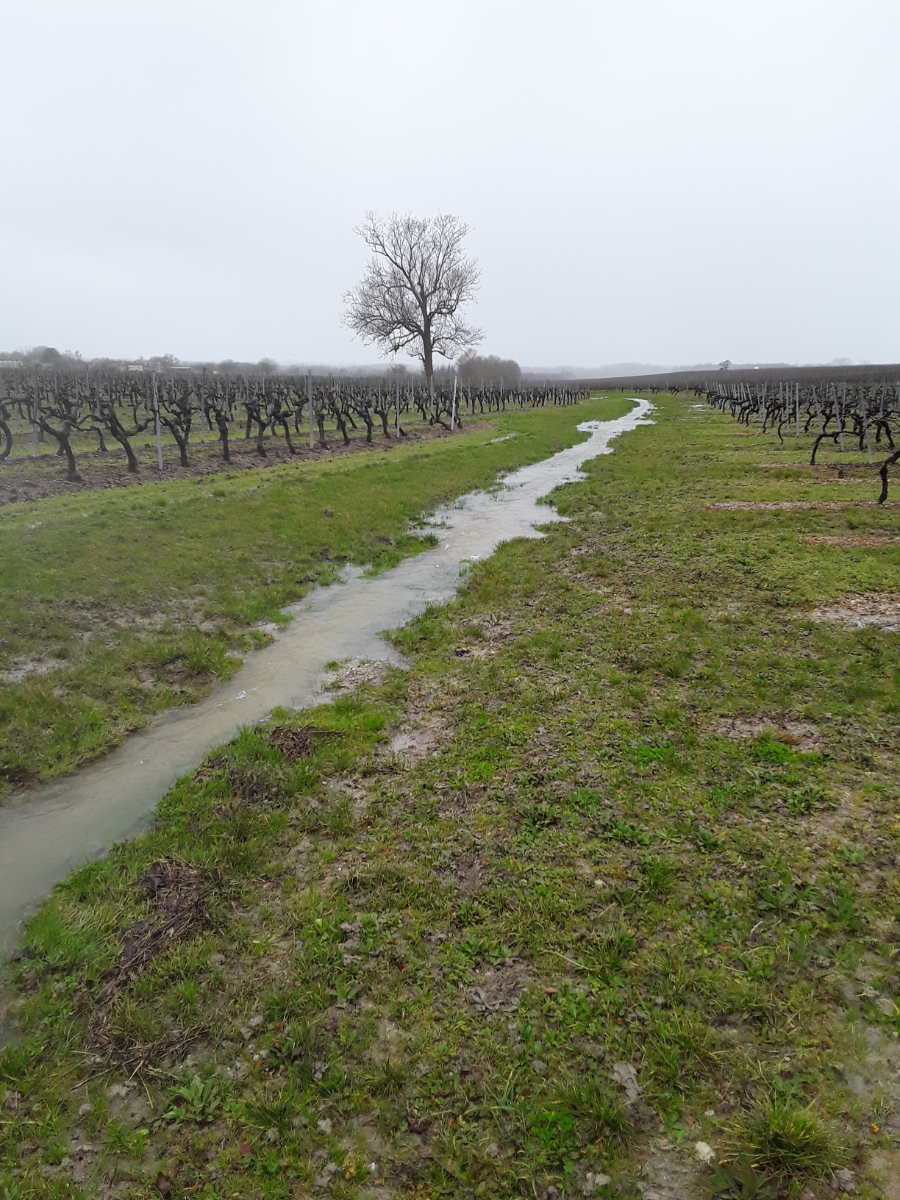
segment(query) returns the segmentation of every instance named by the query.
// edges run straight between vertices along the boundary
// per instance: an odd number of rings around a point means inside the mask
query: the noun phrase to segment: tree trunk
[[[223,460],[230,463],[230,455],[228,425],[227,419],[223,413],[216,409],[214,414],[222,446],[223,454]]]
[[[125,451],[127,460],[127,468],[130,473],[138,473],[139,469],[138,462],[131,446],[130,441],[114,410],[111,407],[105,415],[106,423],[112,435],[119,443]]]
[[[181,466],[187,468],[189,464],[187,452],[187,439],[189,435],[189,426],[183,437],[176,422],[161,415],[162,422],[169,430],[176,442],[179,452]]]
[[[127,468],[130,473],[138,473],[139,469],[139,465],[128,438],[123,433],[121,436],[113,429],[113,435],[125,451],[127,460]]]
[[[358,410],[364,421],[366,426],[366,442],[371,444],[372,440],[373,426],[373,422],[369,408],[365,405],[359,410]]]
[[[279,419],[279,423],[282,427],[284,431],[286,441],[291,455],[298,453],[292,441],[289,426],[289,419],[286,415]]]
[[[77,470],[75,457],[70,444],[68,437],[61,443],[67,460],[67,480],[73,482],[81,480]]]
[[[825,439],[829,437],[836,443],[839,436],[838,431],[829,433],[825,432],[818,435],[814,442],[810,460],[810,466],[816,466],[816,456],[820,443]]]
[[[889,466],[894,465],[900,458],[900,451],[896,451],[882,464],[879,472],[882,482],[882,486],[879,498],[877,504],[882,505],[886,502],[888,494],[888,470]]]
[[[423,360],[425,376],[425,385],[430,395],[433,385],[433,345],[431,335],[431,328],[430,321],[426,318],[423,327]]]
[[[39,417],[38,422],[41,433],[48,433],[57,441],[59,448],[65,456],[67,461],[67,481],[76,482],[80,481],[80,477],[77,472],[76,461],[70,443],[71,427],[65,425],[62,431],[55,430]]]
[[[350,444],[350,439],[347,430],[347,425],[343,414],[338,406],[334,407],[334,416],[340,432],[342,436],[345,447]],[[324,435],[322,435],[322,443],[324,446]]]

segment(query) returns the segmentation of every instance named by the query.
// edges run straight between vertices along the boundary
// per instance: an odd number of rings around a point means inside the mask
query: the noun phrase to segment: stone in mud
[[[641,1096],[641,1090],[637,1080],[635,1068],[630,1064],[622,1062],[618,1062],[613,1065],[611,1073],[612,1080],[624,1088],[628,1102],[636,1101]]]
[[[598,1189],[606,1186],[611,1183],[611,1177],[601,1172],[595,1173],[589,1172],[586,1173],[582,1187],[583,1194],[587,1196],[592,1194]]]
[[[840,1168],[834,1172],[834,1178],[839,1190],[845,1194],[853,1196],[856,1192],[856,1176],[854,1172],[847,1168]]]
[[[316,1175],[314,1181],[317,1187],[324,1190],[330,1187],[333,1176],[339,1171],[339,1166],[333,1162],[328,1162],[320,1173]]]

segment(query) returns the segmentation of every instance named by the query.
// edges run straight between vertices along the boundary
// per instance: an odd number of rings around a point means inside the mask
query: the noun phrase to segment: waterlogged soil
[[[888,632],[900,633],[900,594],[887,592],[883,593],[851,595],[841,597],[837,603],[818,607],[812,610],[810,614],[811,619],[819,621],[836,621],[850,628],[860,629],[873,626]]]
[[[636,429],[555,498],[559,516],[543,538],[516,538],[468,571],[454,599],[425,609],[390,638],[408,669],[381,668],[346,689],[360,663],[332,664],[333,702],[308,712],[278,714],[219,748],[163,798],[154,828],[66,879],[28,925],[6,1014],[17,1039],[0,1054],[0,1195],[142,1199],[153,1195],[364,1198],[697,1200],[708,1194],[802,1200],[896,1200],[900,1127],[900,784],[900,641],[893,630],[810,619],[810,610],[856,597],[900,594],[900,552],[804,544],[803,535],[838,533],[848,514],[821,510],[727,511],[704,508],[741,490],[774,503],[799,486],[759,470],[760,438],[719,413],[690,410],[690,398],[658,396],[655,427]],[[187,910],[198,913],[152,955],[162,923]],[[415,754],[397,742],[419,735]]]
[[[337,430],[327,431],[326,446],[322,447],[315,432],[315,446],[311,450],[304,432],[293,436],[294,454],[281,436],[268,437],[264,442],[265,456],[258,454],[255,439],[234,438],[229,444],[231,460],[226,463],[222,457],[221,445],[209,437],[202,443],[196,441],[189,445],[189,466],[181,466],[177,448],[169,442],[163,444],[163,469],[159,470],[155,443],[142,442],[133,446],[139,465],[138,473],[129,473],[124,453],[114,441],[105,453],[95,449],[79,449],[76,454],[79,481],[67,481],[64,460],[48,453],[44,446],[37,460],[19,456],[0,462],[0,505],[36,501],[52,496],[67,496],[100,489],[135,487],[151,482],[223,475],[294,463],[328,461],[351,454],[388,452],[397,446],[452,437],[451,432],[438,425],[431,426],[416,420],[402,426],[403,434],[399,437],[393,429],[387,439],[380,430],[369,443],[360,432],[350,434],[350,442],[346,446]],[[472,418],[465,421],[464,430],[468,433],[487,428],[486,422]]]
[[[418,536],[420,517],[464,493],[491,485],[498,475],[545,458],[578,439],[577,422],[621,414],[631,402],[620,398],[492,415],[488,432],[465,432],[400,447],[390,453],[356,454],[335,460],[293,461],[272,469],[157,481],[137,489],[100,490],[0,508],[0,670],[8,673],[0,681],[0,804],[7,786],[64,775],[105,754],[156,714],[194,702],[234,674],[240,654],[267,641],[266,626],[279,624],[282,608],[303,598],[311,586],[328,584],[342,565],[352,563],[382,572],[430,545],[434,535]],[[39,669],[50,660],[63,665],[48,671]]]
[[[328,666],[341,659],[403,661],[380,635],[455,594],[463,570],[490,556],[502,541],[540,536],[534,526],[559,520],[553,508],[537,502],[556,487],[577,479],[582,463],[608,451],[610,440],[639,426],[650,405],[640,400],[629,415],[615,421],[583,423],[578,427],[590,437],[544,461],[512,473],[493,491],[468,494],[435,514],[427,528],[435,533],[438,545],[373,578],[359,569],[347,568],[332,587],[314,589],[304,600],[284,610],[290,621],[286,628],[268,627],[271,645],[249,656],[228,684],[196,704],[168,712],[96,764],[57,782],[13,793],[0,809],[0,948],[9,946],[22,914],[73,868],[102,852],[113,841],[141,828],[165,792],[213,747],[233,736],[241,727],[260,721],[274,708],[301,709],[318,701],[329,681]],[[357,668],[355,683],[363,682]]]

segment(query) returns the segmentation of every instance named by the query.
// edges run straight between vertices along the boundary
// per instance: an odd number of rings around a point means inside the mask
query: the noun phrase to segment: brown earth
[[[817,621],[834,621],[856,629],[872,626],[891,632],[900,632],[900,593],[881,593],[859,594],[851,593],[832,605],[819,606],[809,613],[810,619]]]
[[[301,436],[294,439],[297,453],[292,456],[282,438],[268,438],[265,444],[266,458],[257,454],[255,439],[236,438],[230,444],[231,462],[223,462],[219,442],[193,443],[189,448],[190,465],[186,468],[179,465],[177,449],[169,444],[163,446],[164,464],[162,472],[157,467],[155,445],[133,446],[141,468],[136,475],[128,472],[124,453],[116,446],[104,454],[96,450],[76,452],[80,482],[66,480],[64,460],[46,452],[37,459],[17,458],[0,462],[0,506],[101,489],[130,487],[165,480],[210,476],[282,465],[289,462],[326,461],[348,454],[386,452],[400,445],[454,436],[444,428],[416,423],[407,429],[405,437],[386,439],[379,432],[369,444],[362,433],[351,435],[350,445],[344,446],[338,434],[328,433],[328,448],[308,448]],[[465,433],[489,428],[486,422],[466,421]]]
[[[704,508],[708,510],[745,511],[785,511],[808,510],[887,509],[900,507],[900,502],[891,502],[881,506],[875,501],[851,501],[779,501],[775,502],[755,501],[727,501],[705,503]]]
[[[900,537],[888,536],[830,535],[817,536],[813,535],[808,535],[801,538],[802,543],[809,545],[826,545],[839,547],[856,548],[869,547],[873,548],[900,545]]]
[[[818,727],[810,723],[772,718],[761,716],[749,718],[735,717],[724,719],[715,726],[715,731],[734,740],[741,740],[754,738],[767,734],[803,752],[819,751],[824,753],[825,747]]]
[[[840,463],[828,462],[818,462],[812,465],[807,461],[801,462],[766,462],[758,463],[757,466],[764,469],[771,469],[810,470],[819,475],[829,473],[836,476],[839,472],[845,474],[849,472],[860,474],[868,474],[877,472],[881,464],[877,463],[870,464],[855,462]]]

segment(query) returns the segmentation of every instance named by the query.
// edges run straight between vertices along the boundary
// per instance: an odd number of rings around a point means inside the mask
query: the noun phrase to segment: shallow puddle
[[[610,451],[609,440],[644,423],[651,404],[640,399],[630,414],[615,421],[580,424],[590,438],[537,464],[516,470],[492,491],[471,493],[435,514],[429,526],[440,539],[439,545],[377,577],[366,577],[360,569],[348,568],[339,584],[317,589],[286,611],[294,618],[270,646],[249,655],[234,679],[197,705],[168,712],[101,760],[70,777],[11,797],[0,810],[0,952],[11,949],[21,917],[74,868],[99,856],[112,843],[142,831],[163,795],[179,778],[197,766],[209,750],[233,737],[240,727],[258,722],[277,706],[302,709],[322,701],[325,663],[346,658],[402,661],[380,636],[382,630],[401,626],[431,603],[441,603],[454,596],[464,566],[489,556],[501,542],[518,537],[540,537],[534,526],[560,519],[553,508],[537,503],[555,487],[578,480],[582,463]]]

